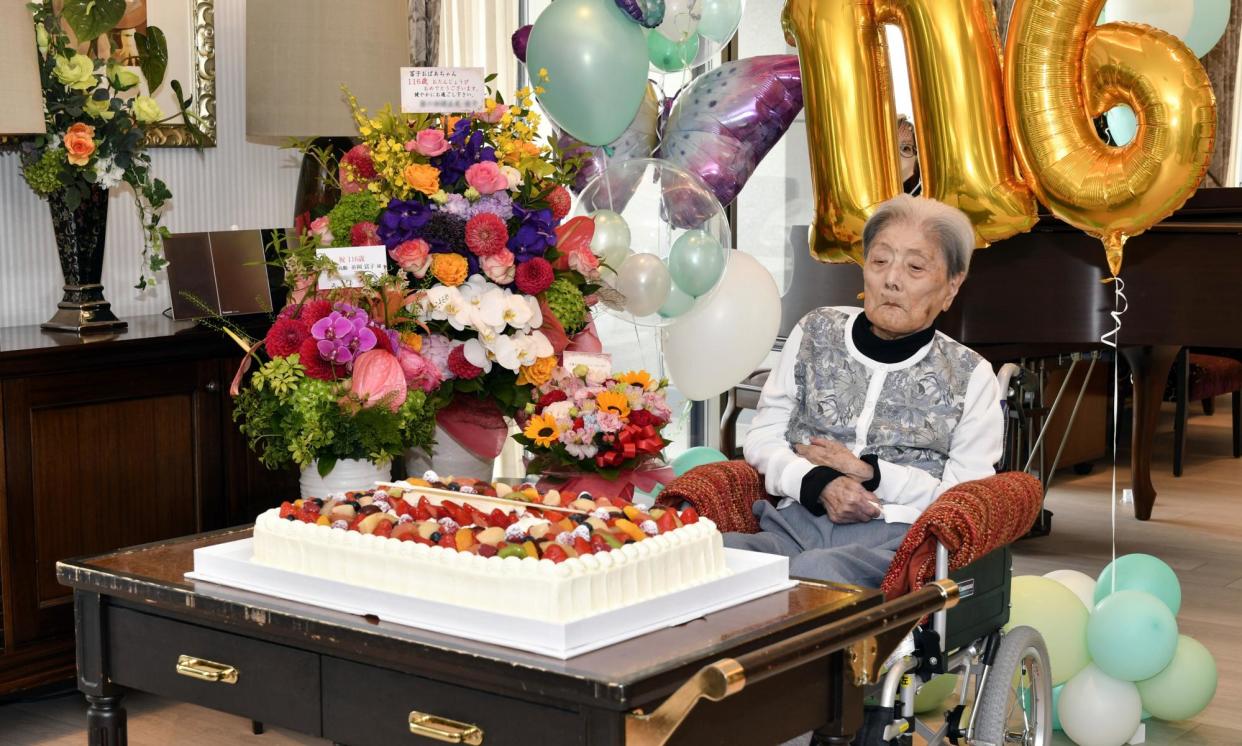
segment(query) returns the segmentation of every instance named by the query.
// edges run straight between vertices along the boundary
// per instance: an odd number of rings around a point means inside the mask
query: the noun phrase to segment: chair
[[[1166,398],[1172,398],[1176,405],[1174,425],[1174,477],[1180,477],[1183,472],[1188,405],[1190,401],[1201,400],[1205,414],[1213,415],[1215,397],[1230,393],[1232,400],[1232,451],[1234,459],[1242,456],[1242,362],[1231,357],[1183,348],[1174,365],[1170,392]]]

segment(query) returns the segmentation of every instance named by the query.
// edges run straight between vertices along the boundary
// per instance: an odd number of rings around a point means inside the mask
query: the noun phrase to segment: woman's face
[[[876,334],[882,338],[894,339],[918,332],[931,326],[938,314],[948,309],[960,286],[963,277],[950,279],[942,251],[924,236],[917,226],[895,221],[874,238],[864,263],[864,311]]]

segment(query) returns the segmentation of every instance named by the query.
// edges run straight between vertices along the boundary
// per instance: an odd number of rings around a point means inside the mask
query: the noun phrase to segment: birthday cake
[[[413,480],[388,486],[330,497],[287,502],[259,516],[254,529],[254,562],[311,576],[424,599],[539,620],[563,623],[671,593],[727,574],[721,534],[710,520],[697,516],[692,509],[644,508],[616,498],[538,493],[529,484],[515,490],[504,485],[474,482]]]

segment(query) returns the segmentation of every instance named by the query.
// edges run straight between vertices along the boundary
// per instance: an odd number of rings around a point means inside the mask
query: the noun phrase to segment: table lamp
[[[352,145],[357,131],[341,87],[345,84],[367,111],[377,111],[386,104],[400,105],[400,67],[411,65],[407,0],[248,0],[246,7],[246,131],[248,136],[295,138],[314,138],[314,145],[333,154],[328,166],[335,170],[337,161]],[[295,200],[295,216],[333,205],[339,197],[322,165],[309,155],[303,159]]]
[[[46,131],[33,20],[23,0],[0,0],[0,101],[4,102],[0,109],[0,135],[19,135],[40,134]]]

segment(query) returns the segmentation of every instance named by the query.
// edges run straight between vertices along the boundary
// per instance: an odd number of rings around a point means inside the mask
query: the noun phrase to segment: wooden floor
[[[1181,631],[1201,641],[1216,656],[1221,682],[1213,705],[1191,722],[1151,724],[1146,743],[1185,746],[1239,746],[1242,742],[1242,582],[1242,461],[1230,458],[1229,403],[1222,398],[1215,417],[1196,416],[1191,419],[1184,476],[1177,480],[1171,476],[1171,411],[1166,411],[1157,441],[1153,480],[1159,493],[1152,521],[1134,521],[1130,506],[1118,506],[1117,553],[1144,551],[1160,556],[1178,572],[1183,586],[1183,606],[1178,619]],[[1085,477],[1063,472],[1057,475],[1047,506],[1055,513],[1052,536],[1020,542],[1016,547],[1018,574],[1040,574],[1065,567],[1096,575],[1110,558],[1109,499],[1110,469],[1098,463],[1095,472]],[[262,736],[251,735],[248,721],[195,706],[166,701],[146,695],[127,697],[130,743],[136,746],[251,744],[262,746],[328,743],[285,731],[273,730]],[[0,706],[0,745],[83,745],[83,705],[75,692]],[[1119,483],[1126,483],[1129,473],[1123,468],[1118,475]],[[1056,744],[1070,744],[1060,733]]]

